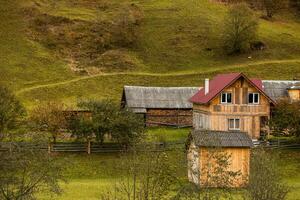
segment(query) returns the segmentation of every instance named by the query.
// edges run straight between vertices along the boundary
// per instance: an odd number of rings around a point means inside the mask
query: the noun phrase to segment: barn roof
[[[194,130],[193,129],[192,134],[193,142],[194,140],[196,146],[213,147],[252,147],[253,145],[252,141],[250,137],[247,133],[243,132],[231,131],[222,131],[202,130]]]
[[[280,99],[281,98],[288,97],[288,89],[298,87],[300,86],[300,81],[293,81],[275,80],[264,80],[263,83],[263,87],[265,92],[275,101]]]
[[[215,97],[225,89],[225,88],[233,83],[241,77],[242,77],[249,81],[249,83],[253,85],[255,87],[272,102],[275,103],[264,91],[263,89],[262,82],[260,79],[249,79],[242,73],[230,73],[228,74],[220,74],[216,76],[211,80],[209,82],[209,90],[208,94],[205,94],[205,89],[203,88],[198,92],[191,98],[190,99],[191,102],[196,103],[204,104],[208,103]]]
[[[187,100],[191,97],[201,88],[197,87],[155,87],[133,86],[124,86],[122,101],[123,101],[125,105],[133,110],[133,112],[140,113],[145,113],[147,108],[160,108],[175,109],[173,108],[180,109],[188,109],[192,108],[192,104]]]

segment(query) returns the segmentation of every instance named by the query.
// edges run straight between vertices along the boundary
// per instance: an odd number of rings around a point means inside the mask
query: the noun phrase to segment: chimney
[[[207,77],[205,80],[205,94],[206,96],[209,92],[209,80]]]

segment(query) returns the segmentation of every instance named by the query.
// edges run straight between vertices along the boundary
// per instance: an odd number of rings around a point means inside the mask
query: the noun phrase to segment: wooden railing
[[[217,112],[232,113],[267,113],[269,108],[267,106],[261,105],[216,105],[214,106],[213,107],[213,112]]]

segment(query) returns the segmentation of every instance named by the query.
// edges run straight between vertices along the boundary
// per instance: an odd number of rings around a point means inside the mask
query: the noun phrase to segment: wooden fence
[[[106,143],[102,144],[91,142],[77,142],[69,143],[63,142],[44,144],[46,143],[40,144],[36,144],[28,142],[0,142],[0,151],[10,151],[14,145],[20,148],[24,148],[36,150],[44,150],[49,152],[47,153],[60,152],[64,152],[85,153],[89,154],[94,153],[118,153],[126,151],[126,147],[115,143]],[[175,141],[173,142],[150,142],[136,147],[138,151],[145,151],[145,146],[146,146],[153,151],[163,151],[168,150],[166,151],[177,149],[183,149],[184,147],[185,141]]]
[[[300,149],[300,144],[298,143],[293,142],[295,141],[281,140],[272,140],[270,141],[260,142],[259,147],[269,148],[276,149]]]
[[[45,143],[38,144],[27,142],[0,142],[0,151],[10,151],[14,145],[20,148],[26,148],[36,150],[42,150],[50,152],[48,153],[59,152],[64,152],[85,153],[89,154],[94,153],[118,153],[126,151],[126,148],[118,144],[114,143],[106,143],[102,144],[91,142],[83,143],[85,142],[76,142],[72,143],[60,142],[54,144],[52,143],[47,144]],[[145,151],[145,145],[153,151],[170,151],[178,149],[184,150],[185,146],[185,141],[173,141],[171,142],[151,142],[147,143],[142,146],[141,145],[137,146],[137,151]],[[260,141],[254,142],[254,148],[261,147],[269,149],[300,149],[300,144],[293,143],[289,141],[281,140],[276,141],[262,142]]]

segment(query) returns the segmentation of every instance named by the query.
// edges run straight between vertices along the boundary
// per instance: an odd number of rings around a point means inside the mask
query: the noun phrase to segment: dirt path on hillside
[[[262,65],[267,64],[272,64],[291,63],[295,63],[300,62],[300,59],[290,59],[288,60],[281,60],[263,61],[259,61],[254,63],[244,64],[239,65],[237,64],[231,65],[227,67],[223,66],[224,67],[216,67],[216,69],[208,70],[205,71],[201,73],[202,72],[185,72],[163,73],[158,73],[136,72],[129,72],[103,73],[94,75],[84,76],[64,81],[54,83],[44,84],[33,86],[21,89],[17,91],[16,92],[17,95],[33,90],[43,88],[53,87],[67,84],[90,79],[105,76],[115,76],[122,75],[143,76],[157,76],[155,77],[179,76],[198,75],[210,73],[218,71],[223,68],[227,70],[230,69],[242,68],[252,66]]]

